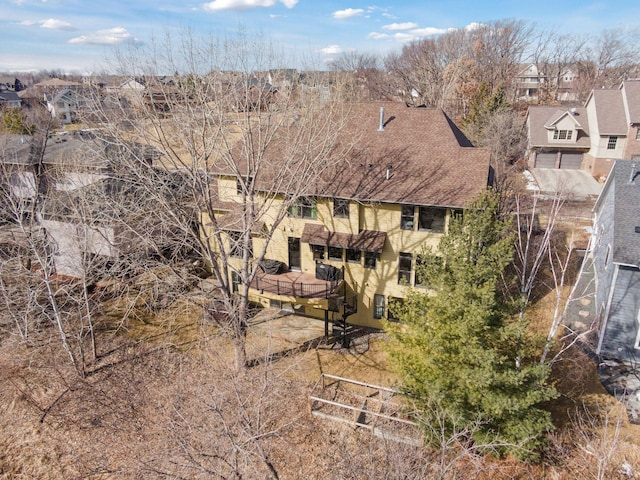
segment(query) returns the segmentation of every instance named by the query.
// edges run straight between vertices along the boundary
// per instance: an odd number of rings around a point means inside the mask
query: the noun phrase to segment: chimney
[[[384,131],[384,107],[381,107],[380,110],[380,119],[378,131]]]

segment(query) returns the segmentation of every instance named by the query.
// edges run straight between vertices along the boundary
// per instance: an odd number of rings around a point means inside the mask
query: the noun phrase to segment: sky
[[[517,19],[532,23],[540,28],[595,37],[606,28],[640,28],[640,2],[556,0],[552,3],[519,1],[479,0],[382,0],[378,2],[315,0],[0,0],[0,71],[28,72],[44,69],[83,74],[99,72],[107,68],[107,61],[118,47],[143,47],[168,32],[189,30],[198,34],[222,37],[235,34],[240,30],[265,37],[295,58],[309,56],[317,59],[316,64],[325,64],[343,52],[352,52],[384,54],[401,49],[406,42],[435,36],[451,29],[469,28],[475,24],[494,20]]]

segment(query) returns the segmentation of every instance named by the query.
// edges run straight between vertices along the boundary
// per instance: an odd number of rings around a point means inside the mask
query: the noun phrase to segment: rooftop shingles
[[[335,167],[325,169],[322,175],[309,183],[304,194],[351,199],[368,202],[403,203],[457,207],[466,205],[486,187],[489,179],[489,153],[487,149],[473,147],[441,109],[407,107],[404,103],[384,102],[349,104],[345,127],[340,130],[333,152],[348,152],[345,157],[340,156]],[[283,146],[279,148],[274,145],[264,153],[275,163],[280,158],[286,158],[287,147]],[[384,129],[379,132],[380,108],[384,108]],[[268,179],[264,180],[263,189],[268,187]]]
[[[636,227],[640,227],[640,164],[628,161],[616,161],[611,175],[614,175],[615,204],[614,210],[613,262],[629,265],[638,265],[640,261],[640,233],[636,233]]]
[[[595,102],[596,120],[600,135],[626,135],[628,131],[622,95],[620,90],[613,90],[604,89],[593,91],[593,101]]]

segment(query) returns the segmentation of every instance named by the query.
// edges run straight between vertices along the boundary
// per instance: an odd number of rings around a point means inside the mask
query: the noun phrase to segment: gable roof
[[[567,149],[573,148],[586,149],[590,148],[589,129],[589,121],[585,107],[574,107],[569,110],[553,106],[530,106],[527,113],[528,119],[528,133],[529,143],[531,147],[549,147]],[[580,128],[584,134],[579,135],[575,142],[551,143],[548,138],[547,132],[547,128],[556,123],[568,113],[580,126]]]
[[[544,125],[546,129],[553,129],[557,123],[564,118],[568,117],[572,120],[576,128],[583,130],[581,123],[577,119],[578,112],[576,107],[575,112],[573,112],[570,110],[557,110],[547,121]],[[584,118],[586,119],[586,115]]]
[[[628,131],[622,93],[619,89],[612,90],[608,89],[593,90],[591,97],[595,105],[595,115],[599,133],[604,136],[609,135],[626,135]]]

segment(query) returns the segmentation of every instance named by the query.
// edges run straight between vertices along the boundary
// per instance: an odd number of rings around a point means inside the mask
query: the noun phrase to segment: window
[[[384,295],[374,294],[374,302],[373,315],[374,319],[381,319],[384,317],[385,309],[385,299]]]
[[[638,129],[637,127],[635,139],[638,140],[640,140],[640,126]]]
[[[553,138],[556,140],[571,140],[573,131],[571,130],[556,130],[555,129]]]
[[[402,205],[401,222],[401,229],[406,230],[414,230],[414,205]]]
[[[328,255],[330,260],[342,261],[343,259],[343,250],[341,247],[337,247],[329,246],[328,249]]]
[[[289,216],[301,218],[305,218],[314,219],[317,217],[317,203],[315,197],[300,197],[290,206],[289,211]]]
[[[325,247],[322,245],[313,245],[312,243],[311,247],[314,261],[315,260],[324,260],[325,258]]]
[[[360,250],[347,248],[346,251],[346,261],[350,263],[357,263],[359,264],[361,260],[361,252]]]
[[[446,209],[442,208],[428,207],[419,207],[419,216],[418,229],[422,231],[430,231],[439,233],[443,233],[445,228]]]
[[[234,293],[238,293],[239,291],[239,286],[241,282],[241,280],[240,276],[237,272],[233,271],[231,272],[232,282],[232,292]]]
[[[616,136],[610,136],[608,140],[607,147],[608,150],[615,150],[616,148],[618,137]]]
[[[399,255],[398,268],[398,284],[409,285],[411,284],[412,254],[408,253],[402,253],[402,251]]]
[[[364,266],[365,268],[374,269],[376,268],[377,257],[377,253],[373,252],[365,251],[364,256]]]
[[[242,232],[234,231],[228,231],[229,245],[229,256],[238,258],[242,258],[242,254],[243,250],[242,245]]]
[[[244,176],[240,177],[236,177],[236,190],[238,195],[242,195],[243,191],[246,188],[248,191],[249,189],[248,185],[252,182],[253,178],[252,176]]]
[[[339,199],[335,198],[333,202],[333,216],[337,218],[349,218],[349,201],[345,199]]]

